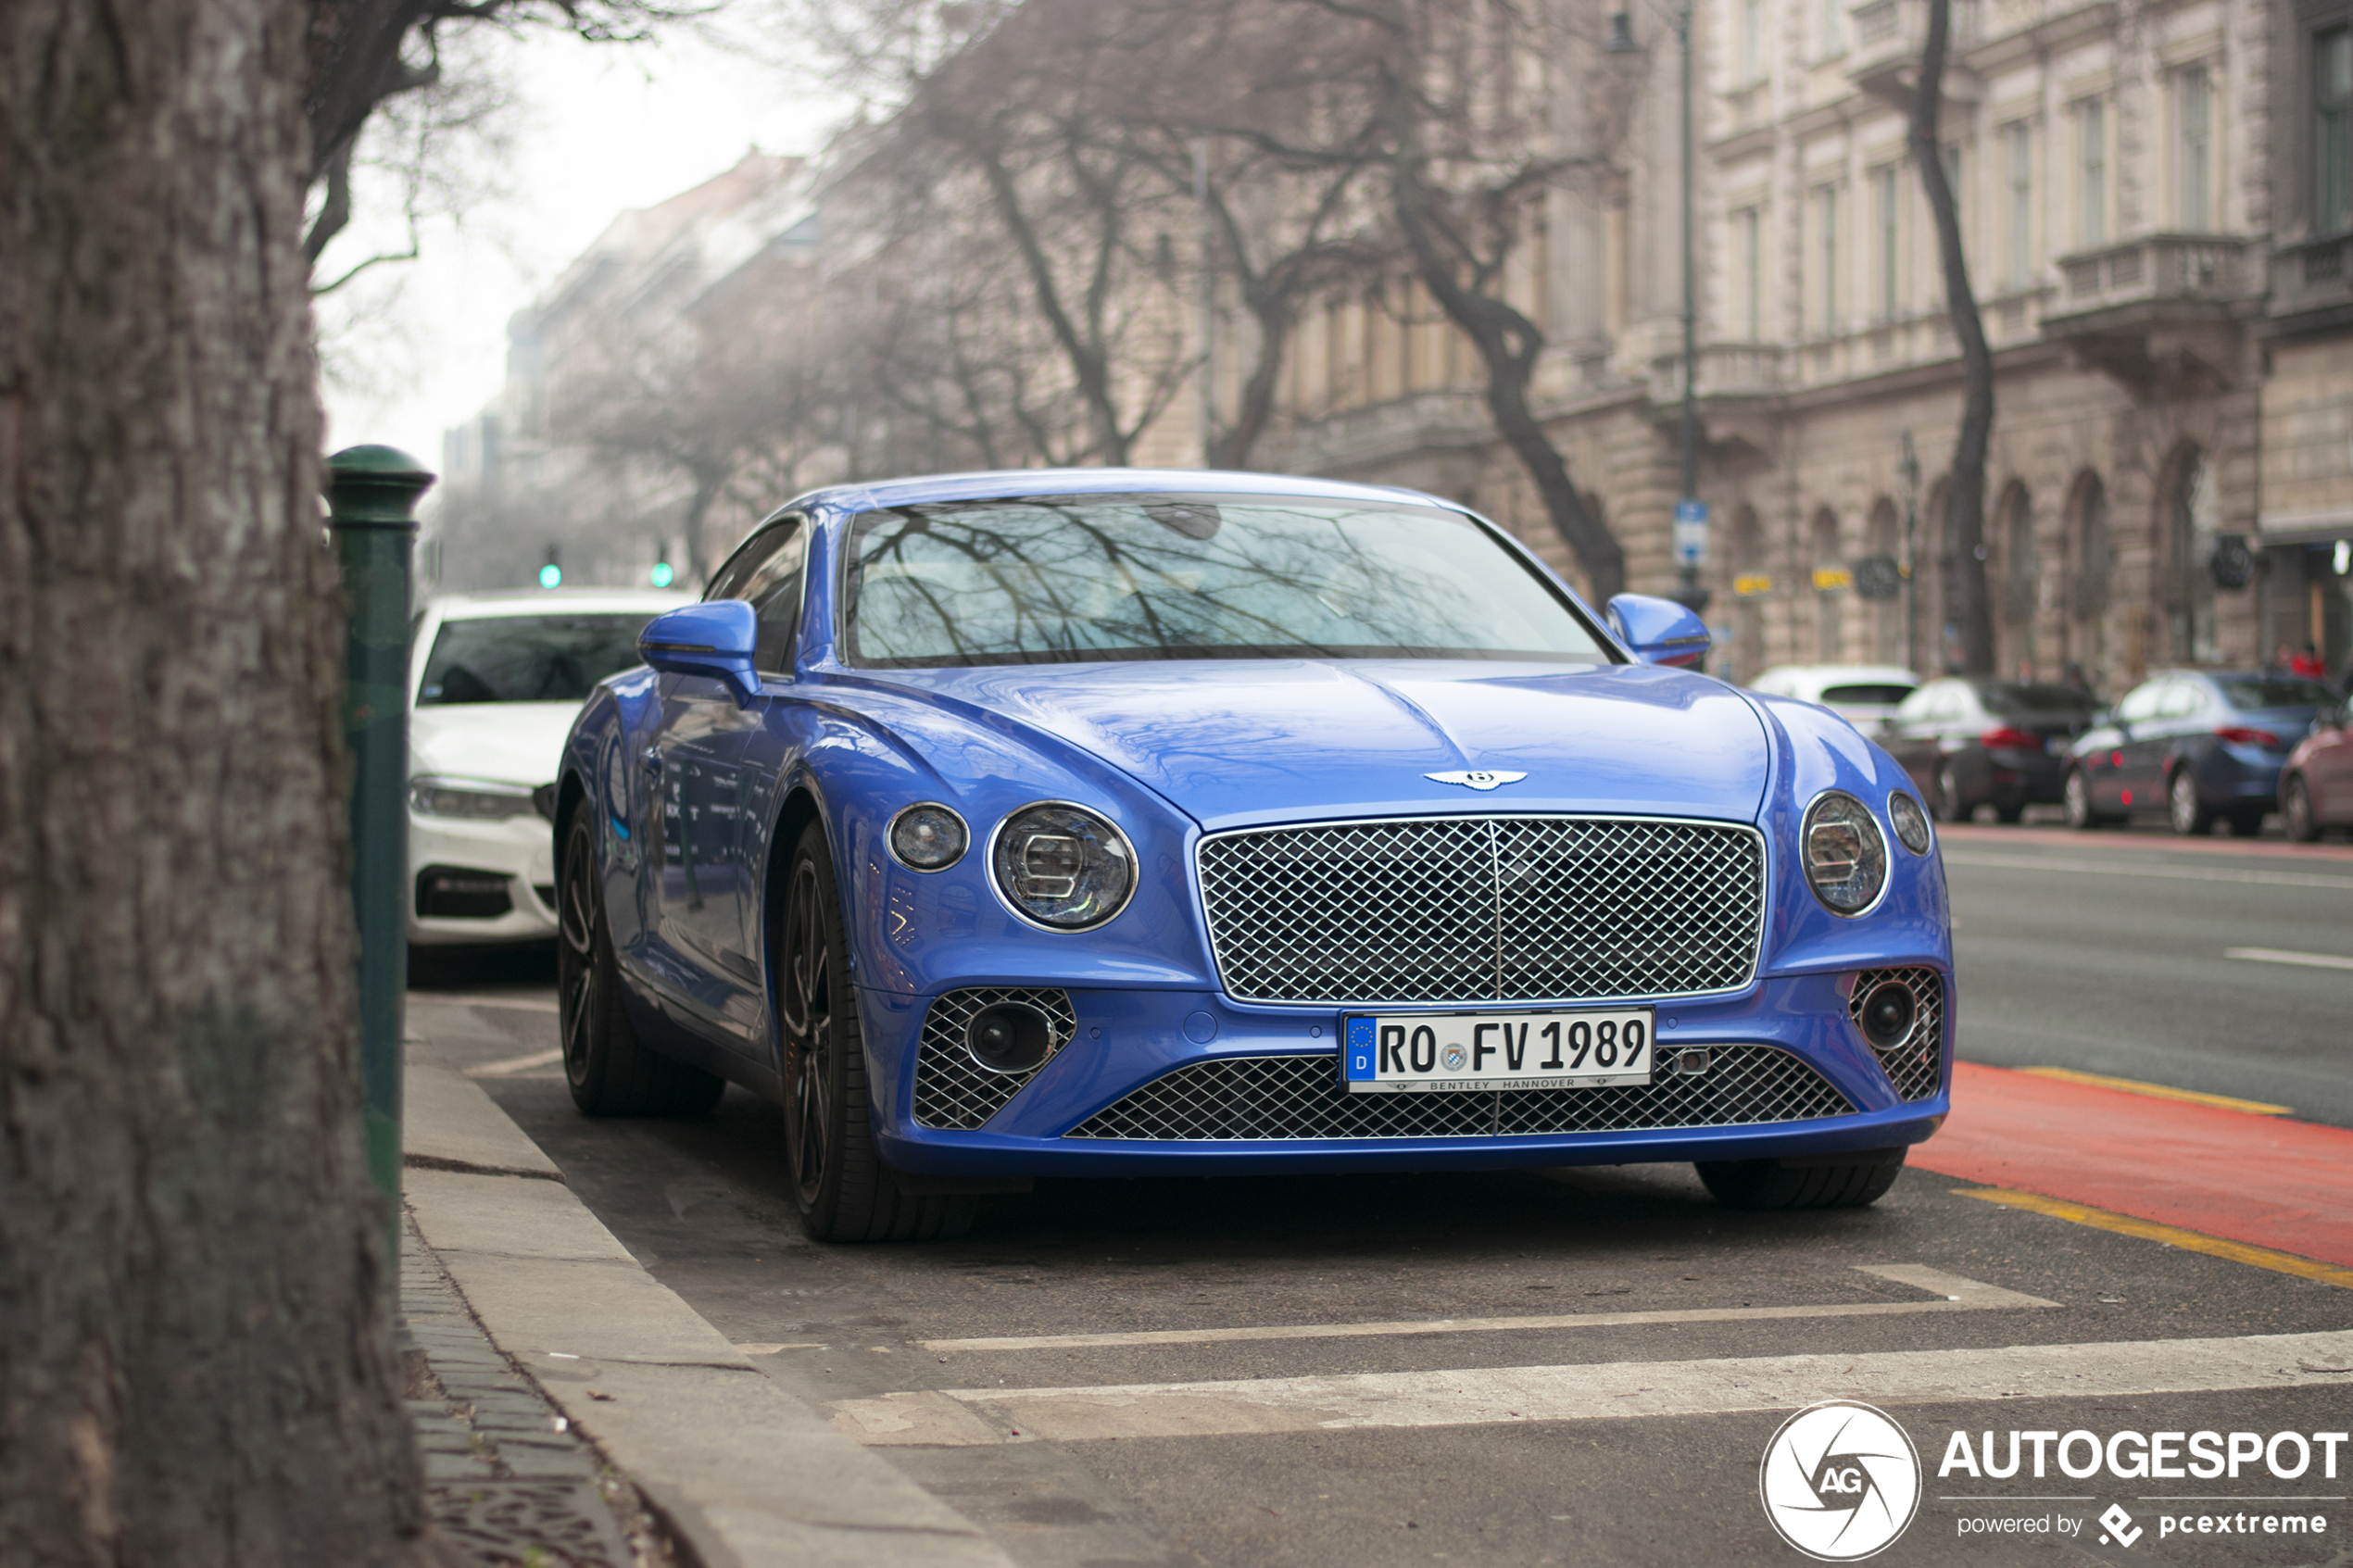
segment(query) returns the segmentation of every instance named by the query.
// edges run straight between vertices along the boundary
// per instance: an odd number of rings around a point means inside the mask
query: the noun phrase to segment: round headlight
[[[945,806],[925,802],[906,808],[891,822],[888,836],[893,855],[911,869],[922,872],[938,872],[955,864],[968,848],[969,832],[959,815]]]
[[[1028,919],[1055,929],[1078,930],[1100,924],[1119,913],[1136,886],[1134,854],[1124,835],[1107,822],[1077,807],[1044,801],[1015,812],[998,830],[991,859],[997,885],[1012,908]]]
[[[1800,855],[1808,881],[1820,900],[1836,914],[1854,915],[1871,906],[1884,886],[1887,872],[1886,846],[1876,821],[1860,800],[1843,792],[1829,791],[1817,797],[1806,813],[1800,834]]]
[[[1931,844],[1931,831],[1927,815],[1919,801],[1910,794],[1900,791],[1892,794],[1888,802],[1889,814],[1898,838],[1906,848],[1917,854],[1927,855]]]

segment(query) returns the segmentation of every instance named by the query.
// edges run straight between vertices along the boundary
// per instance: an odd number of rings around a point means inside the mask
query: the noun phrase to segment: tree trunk
[[[10,1563],[211,1568],[396,1564],[419,1558],[420,1475],[396,1387],[384,1212],[362,1152],[341,702],[343,636],[335,571],[321,540],[317,405],[299,225],[310,157],[301,97],[308,7],[294,0],[10,0],[0,7],[0,1540]]]
[[[1935,220],[1951,320],[1961,350],[1964,377],[1964,407],[1949,486],[1944,546],[1955,571],[1947,589],[1957,600],[1965,673],[1994,674],[1994,652],[1983,547],[1985,470],[1994,408],[1994,371],[1981,318],[1968,275],[1955,195],[1947,177],[1939,133],[1941,91],[1949,30],[1950,0],[1931,0],[1927,35],[1910,124],[1910,147]],[[1941,656],[1944,606],[1935,607]]]
[[[1486,370],[1486,399],[1498,432],[1527,470],[1554,529],[1585,571],[1591,598],[1598,605],[1626,589],[1624,550],[1608,529],[1585,506],[1569,475],[1566,461],[1529,408],[1526,392],[1545,343],[1535,324],[1504,300],[1463,286],[1451,257],[1440,248],[1429,230],[1428,198],[1408,152],[1397,158],[1392,172],[1393,205],[1419,274],[1441,307],[1478,349]]]

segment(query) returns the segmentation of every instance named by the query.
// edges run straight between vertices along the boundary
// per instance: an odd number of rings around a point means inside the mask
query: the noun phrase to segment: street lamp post
[[[1695,611],[1704,611],[1711,596],[1699,583],[1699,568],[1705,550],[1705,509],[1697,497],[1699,423],[1696,397],[1697,360],[1697,301],[1694,255],[1695,203],[1692,27],[1694,7],[1687,1],[1668,18],[1680,48],[1680,235],[1682,297],[1681,395],[1679,415],[1680,495],[1676,511],[1681,585],[1676,597]],[[1629,13],[1613,13],[1604,54],[1625,56],[1642,52],[1631,36]],[[1681,533],[1688,525],[1696,529],[1690,536]]]

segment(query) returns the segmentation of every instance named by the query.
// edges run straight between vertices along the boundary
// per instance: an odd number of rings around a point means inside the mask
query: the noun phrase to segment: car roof
[[[435,597],[425,608],[447,621],[532,616],[582,612],[659,612],[696,602],[694,595],[664,590],[582,587],[567,589],[521,589]]]
[[[988,470],[912,477],[835,486],[809,493],[793,504],[798,508],[859,511],[930,502],[1035,495],[1170,492],[1188,494],[1275,495],[1338,500],[1418,504],[1462,511],[1459,503],[1405,488],[1285,474],[1188,469],[1088,468]]]

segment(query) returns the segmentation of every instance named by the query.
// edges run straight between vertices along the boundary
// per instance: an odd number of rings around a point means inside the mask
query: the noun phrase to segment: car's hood
[[[1720,682],[1681,671],[1651,667],[1416,661],[1219,660],[908,672],[901,680],[1056,737],[1117,766],[1213,830],[1274,821],[1460,809],[1627,811],[1755,820],[1768,772],[1768,736],[1753,708]],[[1485,790],[1426,776],[1475,771],[1520,772],[1526,777]]]
[[[580,708],[578,703],[482,703],[425,706],[412,709],[409,717],[410,772],[488,780],[535,787],[557,778],[564,742]]]

